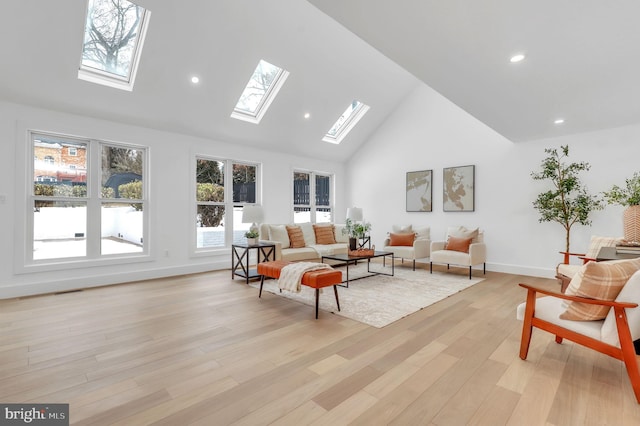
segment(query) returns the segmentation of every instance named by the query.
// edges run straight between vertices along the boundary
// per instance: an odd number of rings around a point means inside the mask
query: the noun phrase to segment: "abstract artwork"
[[[474,206],[475,166],[471,165],[446,168],[443,169],[443,209],[446,212],[469,212],[474,211]]]
[[[406,212],[432,212],[432,170],[426,170],[422,171],[407,172],[406,177]]]

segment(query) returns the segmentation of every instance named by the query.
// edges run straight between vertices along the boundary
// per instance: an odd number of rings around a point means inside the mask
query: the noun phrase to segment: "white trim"
[[[355,126],[359,121],[366,113],[370,108],[369,106],[364,104],[360,102],[357,108],[338,129],[335,136],[332,136],[327,133],[322,139],[322,141],[335,144],[339,144]]]

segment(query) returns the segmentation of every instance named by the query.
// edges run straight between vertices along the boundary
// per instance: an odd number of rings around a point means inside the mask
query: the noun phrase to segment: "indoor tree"
[[[552,188],[538,195],[533,204],[540,214],[539,222],[559,222],[566,231],[566,252],[570,252],[570,230],[574,224],[591,225],[589,216],[592,211],[603,209],[603,203],[597,196],[589,194],[579,177],[579,172],[590,170],[590,163],[584,162],[564,163],[569,154],[569,146],[565,145],[560,147],[560,152],[554,148],[545,149],[547,156],[542,162],[540,171],[531,173],[533,180],[546,180],[551,183]]]

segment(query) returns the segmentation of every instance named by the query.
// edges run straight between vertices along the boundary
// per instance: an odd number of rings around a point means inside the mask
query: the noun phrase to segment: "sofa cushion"
[[[304,236],[302,230],[300,226],[287,225],[286,228],[290,242],[290,248],[301,248],[305,247],[305,241]]]
[[[290,261],[308,261],[313,260],[320,261],[320,257],[318,252],[314,248],[310,247],[305,247],[293,249],[291,248],[282,250],[282,259]]]
[[[430,239],[430,228],[428,227],[423,227],[421,228],[414,228],[415,235],[415,239]]]
[[[331,224],[314,224],[313,226],[316,242],[316,244],[324,245],[325,244],[335,244],[336,242],[334,234],[334,226]]]
[[[640,258],[636,259],[602,262],[595,262],[591,261],[585,264],[572,279],[565,293],[570,295],[607,300],[615,300],[625,284],[634,273],[640,269]],[[588,321],[604,319],[607,315],[610,307],[593,305],[569,301],[567,309],[560,317],[562,319],[580,321]]]
[[[412,225],[408,224],[410,225],[392,225],[392,232],[395,233],[411,233],[413,232]]]
[[[268,235],[269,240],[281,243],[282,248],[290,248],[290,242],[287,230],[285,225],[269,225],[269,237]]]
[[[341,254],[346,254],[348,251],[348,245],[344,243],[336,243],[332,244],[316,244],[309,247],[312,248],[317,252],[318,256],[332,255]]]
[[[313,227],[311,223],[307,222],[308,223],[302,223],[298,224],[300,227],[304,236],[304,238],[306,246],[310,246],[311,245],[316,244],[315,233]]]
[[[461,238],[453,236],[449,236],[445,249],[455,251],[467,253],[469,252],[469,245],[471,244],[472,238]]]
[[[346,228],[344,224],[336,224],[338,225],[334,225],[334,236],[336,243],[348,243],[349,241],[349,237],[347,233],[342,231]]]
[[[389,243],[390,246],[412,246],[415,239],[415,233],[390,233],[389,238],[390,242]]]
[[[449,227],[447,231],[447,236],[452,236],[460,238],[472,238],[472,243],[477,243],[482,242],[479,236],[480,233],[478,228],[473,229],[469,229],[463,226],[456,227]]]

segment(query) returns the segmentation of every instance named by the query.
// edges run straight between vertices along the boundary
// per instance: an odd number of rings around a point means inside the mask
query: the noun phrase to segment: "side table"
[[[257,263],[264,262],[271,260],[275,260],[275,244],[261,242],[251,245],[245,243],[233,244],[232,247],[232,280],[237,276],[245,278],[247,285],[250,279],[260,278],[256,268],[250,268],[250,254],[251,250],[256,250],[257,254]]]

